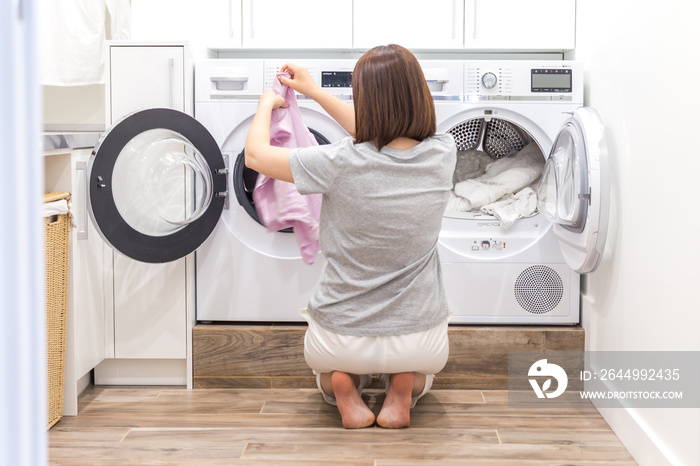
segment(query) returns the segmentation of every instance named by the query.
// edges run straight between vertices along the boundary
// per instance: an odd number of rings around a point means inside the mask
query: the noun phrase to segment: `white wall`
[[[700,35],[696,23],[700,16],[700,3],[687,1],[579,0],[577,4],[577,46],[571,58],[584,61],[586,70],[586,103],[599,111],[606,126],[611,160],[612,207],[610,233],[605,255],[599,270],[588,277],[588,294],[583,298],[582,319],[589,350],[640,350],[679,351],[700,350],[700,261],[698,189],[700,185],[700,149],[697,142],[700,131],[700,93],[698,87],[700,72]],[[608,422],[640,464],[700,465],[700,409],[643,409],[629,410],[611,409],[602,411]]]
[[[43,180],[41,155],[38,147],[40,124],[35,42],[36,20],[36,1],[26,0],[22,2],[0,2],[0,62],[4,68],[0,75],[0,140],[4,146],[0,158],[0,199],[4,199],[0,229],[0,359],[0,465],[18,465],[39,466],[47,463],[46,427],[48,422],[47,407],[45,300],[45,283],[43,271],[43,221],[41,211]]]

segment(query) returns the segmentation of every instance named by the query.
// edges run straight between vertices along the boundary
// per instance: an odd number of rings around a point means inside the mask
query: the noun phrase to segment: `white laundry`
[[[510,194],[495,202],[485,205],[480,208],[481,212],[497,217],[499,220],[503,229],[507,229],[511,227],[517,219],[530,216],[537,210],[537,198],[536,194],[532,188],[527,187],[514,194]]]
[[[447,201],[446,211],[451,212],[466,212],[470,210],[470,203],[465,199],[455,194],[451,191],[449,194],[448,203]]]
[[[56,201],[48,202],[42,204],[42,217],[50,217],[56,215],[61,215],[69,213],[69,208],[68,204],[65,199],[61,199]]]
[[[536,144],[531,143],[518,152],[492,162],[487,166],[482,174],[474,178],[459,182],[454,186],[454,193],[465,200],[460,204],[468,211],[480,209],[481,207],[494,202],[505,196],[519,191],[537,181],[542,174],[544,163],[541,151]]]
[[[71,86],[98,84],[104,82],[105,55],[105,39],[130,39],[130,0],[40,0],[38,9],[39,29],[40,85]],[[107,14],[109,14],[111,35],[107,36]]]

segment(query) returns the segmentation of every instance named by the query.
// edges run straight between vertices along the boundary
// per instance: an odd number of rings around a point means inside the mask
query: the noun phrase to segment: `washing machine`
[[[214,136],[229,167],[229,204],[212,234],[197,251],[197,319],[201,321],[301,321],[299,311],[305,307],[318,282],[325,260],[320,253],[312,266],[303,262],[294,233],[290,230],[268,233],[260,222],[252,200],[252,192],[257,174],[245,168],[243,147],[261,92],[272,87],[274,78],[286,60],[260,59],[239,60],[233,59],[211,59],[198,62],[195,71],[195,116]],[[318,84],[341,99],[352,101],[351,78],[354,61],[342,60],[288,60],[306,66]],[[320,144],[338,141],[348,135],[318,104],[302,95],[298,95],[298,102],[304,122]]]
[[[302,259],[293,231],[268,232],[259,220],[252,197],[257,173],[245,167],[243,151],[246,137],[261,94],[270,87],[284,61],[256,59],[206,59],[195,65],[195,117],[169,109],[148,109],[128,115],[105,132],[96,147],[89,168],[89,200],[93,219],[105,241],[113,248],[136,260],[154,263],[170,262],[195,251],[196,317],[198,321],[237,321],[284,322],[301,321],[299,311],[306,306],[326,261],[320,253],[312,265]],[[351,100],[351,75],[355,62],[351,60],[289,60],[306,66],[320,85],[342,99]],[[299,105],[303,119],[320,144],[334,142],[349,135],[313,101],[299,95]]]
[[[583,107],[583,69],[581,63],[569,61],[479,60],[459,62],[423,61],[422,66],[433,91],[439,132],[453,134],[458,148],[458,158],[479,152],[496,161],[505,157],[515,160],[529,143],[529,155],[536,148],[542,159],[538,163],[541,174],[532,186],[538,197],[538,209],[505,229],[499,219],[481,210],[469,211],[446,210],[438,244],[447,298],[455,323],[482,324],[575,324],[579,322],[580,275],[594,270],[602,254],[607,230],[609,195],[606,164],[607,154],[602,123],[593,109]]]

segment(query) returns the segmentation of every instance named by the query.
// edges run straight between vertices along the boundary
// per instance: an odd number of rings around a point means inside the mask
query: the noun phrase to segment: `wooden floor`
[[[81,396],[78,416],[64,418],[49,431],[50,464],[81,465],[194,464],[217,465],[363,465],[371,466],[410,465],[632,465],[636,464],[595,408],[559,410],[526,410],[507,408],[507,392],[498,390],[433,390],[421,400],[412,412],[411,428],[388,430],[376,427],[359,430],[343,430],[336,408],[326,404],[315,389],[197,389],[146,387],[91,387]],[[385,395],[377,390],[366,392],[364,397],[376,414]]]

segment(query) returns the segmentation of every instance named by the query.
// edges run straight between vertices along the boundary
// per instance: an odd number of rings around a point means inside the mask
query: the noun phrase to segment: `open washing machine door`
[[[201,245],[214,229],[224,208],[226,187],[226,168],[222,154],[215,140],[202,124],[187,114],[170,109],[158,108],[139,111],[126,116],[105,132],[95,147],[89,165],[88,182],[89,212],[102,238],[114,249],[135,260],[151,263],[169,262],[185,256]]]
[[[609,203],[608,153],[604,133],[604,127],[598,114],[593,108],[581,107],[574,111],[571,118],[566,122],[556,138],[545,166],[543,175],[538,186],[538,207],[540,212],[553,223],[553,231],[558,237],[565,260],[572,269],[581,274],[592,272],[597,268],[604,249],[607,234]]]

